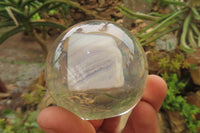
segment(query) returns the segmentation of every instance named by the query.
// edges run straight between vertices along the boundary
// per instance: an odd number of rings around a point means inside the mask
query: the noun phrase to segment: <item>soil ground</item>
[[[45,62],[44,63],[45,60],[42,52],[39,45],[34,40],[27,36],[26,37],[23,33],[19,33],[5,41],[5,42],[0,45],[0,77],[5,84],[7,85],[11,84],[15,85],[18,89],[22,89],[27,86],[37,77],[38,77],[41,71],[44,70]],[[49,46],[51,45],[55,38],[56,37],[51,37],[47,42]]]

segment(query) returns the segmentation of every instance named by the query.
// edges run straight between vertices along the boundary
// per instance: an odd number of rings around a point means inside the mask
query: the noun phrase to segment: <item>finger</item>
[[[95,130],[91,123],[85,120],[83,120],[78,117],[72,113],[61,107],[50,107],[41,111],[39,115],[37,120],[39,125],[43,131],[44,131],[47,133],[95,133]]]
[[[93,126],[97,131],[100,127],[101,127],[104,120],[102,119],[98,120],[89,120],[89,121]]]
[[[126,126],[123,132],[124,133],[132,133],[130,132],[137,133],[158,133],[159,130],[158,125],[156,114],[156,112],[155,110],[150,104],[143,101],[140,101],[136,107],[134,109],[129,118]]]
[[[145,90],[143,95],[142,100],[148,103],[154,107],[157,112],[160,108],[167,92],[167,87],[166,83],[161,77],[154,75],[149,75],[147,81],[146,89]]]
[[[148,78],[146,88],[142,99],[137,105],[132,112],[129,118],[126,126],[124,130],[124,133],[127,133],[135,131],[134,133],[138,133],[142,132],[149,133],[154,133],[158,132],[158,128],[157,117],[156,113],[159,109],[162,103],[167,92],[167,86],[164,80],[158,76],[154,75],[149,75]]]
[[[100,126],[100,130],[98,130],[98,133],[117,133],[118,131],[119,124],[120,120],[121,117],[119,115],[118,117],[108,118],[109,119],[104,119],[104,121],[101,127]]]

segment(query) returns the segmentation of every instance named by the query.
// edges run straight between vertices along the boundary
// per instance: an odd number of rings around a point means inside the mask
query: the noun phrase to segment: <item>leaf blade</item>
[[[0,37],[0,45],[7,39],[12,36],[18,33],[26,30],[25,27],[20,26],[18,27],[17,27],[7,32],[6,32],[1,36]]]

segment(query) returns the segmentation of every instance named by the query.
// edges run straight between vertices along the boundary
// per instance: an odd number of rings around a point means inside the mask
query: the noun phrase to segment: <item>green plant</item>
[[[185,59],[185,55],[182,52],[178,51],[166,52],[162,52],[155,50],[154,50],[151,55],[150,61],[151,60],[153,62],[159,63],[158,64],[159,69],[158,74],[164,74],[164,73],[168,74],[172,73],[176,73],[180,74],[180,71],[183,69],[189,69],[190,67],[190,66],[189,62]]]
[[[39,127],[36,120],[39,112],[37,111],[28,111],[22,114],[23,113],[17,113],[16,111],[10,110],[5,110],[1,112],[2,118],[0,118],[0,132],[3,133],[44,133]]]
[[[11,36],[17,33],[22,31],[26,31],[29,35],[34,37],[35,39],[40,45],[45,54],[47,54],[48,50],[43,39],[39,36],[38,36],[36,32],[34,31],[36,27],[40,27],[49,26],[62,29],[63,30],[64,30],[68,27],[66,27],[57,23],[45,20],[36,20],[32,18],[39,17],[40,12],[42,15],[44,8],[45,10],[49,10],[56,4],[52,1],[47,4],[45,2],[41,2],[38,0],[4,0],[0,2],[0,19],[4,21],[1,21],[0,24],[0,28],[3,27],[13,27],[12,29],[4,33],[0,36],[0,44],[5,40]]]
[[[0,132],[3,133],[44,133],[39,127],[37,123],[37,116],[39,112],[40,111],[37,111],[33,110],[35,105],[37,105],[41,100],[45,94],[45,88],[37,84],[33,86],[35,90],[27,94],[22,95],[22,97],[24,100],[26,105],[27,111],[22,113],[19,113],[13,110],[5,110],[1,112],[0,125]]]
[[[179,111],[182,116],[184,116],[186,123],[187,128],[191,130],[192,132],[196,133],[197,131],[197,127],[200,127],[200,120],[195,120],[194,117],[195,114],[200,113],[200,108],[197,107],[188,103],[187,102],[184,98],[185,97],[181,96],[181,92],[185,86],[186,84],[182,82],[179,82],[177,74],[172,74],[169,76],[168,77],[166,75],[162,78],[166,78],[167,77],[166,82],[167,80],[168,91],[165,99],[162,105],[162,109],[166,109],[175,111]]]
[[[34,91],[31,92],[27,94],[23,94],[22,97],[24,99],[25,103],[26,104],[31,107],[38,104],[42,99],[45,94],[45,88],[44,87],[37,84],[35,85],[34,86]]]
[[[177,0],[171,1],[173,0],[160,0],[160,2],[165,4],[166,5],[170,5],[171,9],[172,12],[167,14],[161,14],[156,12],[152,12],[148,14],[136,13],[131,11],[120,5],[118,8],[123,14],[132,19],[136,19],[136,18],[149,20],[153,21],[153,22],[136,35],[139,39],[142,45],[148,44],[154,41],[164,35],[174,31],[178,31],[180,36],[180,47],[186,52],[194,52],[196,48],[200,47],[200,1],[188,0],[188,2],[181,2]],[[154,28],[150,31],[148,30],[152,28],[153,27]]]
[[[23,31],[27,32],[30,36],[34,37],[35,39],[40,45],[46,56],[48,52],[48,50],[46,44],[43,38],[39,36],[35,30],[35,28],[41,28],[45,33],[45,27],[51,27],[58,28],[62,30],[66,30],[67,26],[54,22],[45,19],[45,15],[46,11],[48,13],[53,10],[57,9],[61,5],[62,8],[71,7],[78,8],[82,10],[86,13],[92,15],[96,18],[101,18],[95,13],[88,10],[83,7],[82,7],[77,3],[70,0],[44,0],[46,1],[40,0],[2,0],[0,3],[0,20],[1,20],[0,24],[0,28],[5,27],[12,27],[11,30],[7,31],[0,36],[0,44],[8,38],[15,34]],[[64,14],[62,11],[62,15]],[[66,10],[68,9],[63,9]]]

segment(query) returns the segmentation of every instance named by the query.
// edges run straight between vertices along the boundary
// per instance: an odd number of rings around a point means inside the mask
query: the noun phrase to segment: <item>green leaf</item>
[[[30,4],[34,2],[35,1],[37,0],[27,0],[21,3],[21,7],[23,7],[24,9],[25,6]]]
[[[20,27],[17,27],[5,33],[1,36],[0,37],[0,44],[2,44],[5,40],[14,35],[18,33],[26,30],[24,27],[18,26]]]
[[[30,18],[44,8],[50,4],[54,3],[56,2],[48,3],[44,2],[46,3],[44,3],[41,5],[36,9],[30,12],[29,16],[28,17]]]
[[[162,0],[162,3],[169,4],[171,4],[179,6],[179,5],[182,6],[186,6],[186,4],[187,3],[178,1],[172,0]]]
[[[26,17],[26,16],[25,12],[23,12],[16,8],[10,6],[10,9],[22,17]]]
[[[141,13],[136,13],[126,8],[121,5],[119,5],[118,8],[122,13],[125,13],[131,16],[142,19],[153,20],[154,21],[158,19],[158,17],[156,17],[149,15]]]
[[[0,2],[0,7],[6,7],[11,5],[11,3],[7,2]]]
[[[40,13],[38,13],[34,14],[31,18],[31,20],[40,20],[41,18],[39,14]]]
[[[181,14],[187,10],[181,10],[179,11],[178,11],[174,13],[167,18],[162,21],[161,20],[161,24],[160,22],[154,29],[153,27],[153,30],[146,34],[142,36],[141,42],[142,41],[143,41],[151,37],[152,37],[153,33],[154,34],[164,26],[168,23],[169,23],[174,19]]]
[[[7,21],[9,22],[6,21],[4,22],[0,22],[0,28],[5,27],[15,26],[15,23],[12,21]]]
[[[17,4],[17,0],[8,0],[10,3]]]
[[[169,17],[171,14],[172,16],[171,12],[170,14],[163,15],[162,13],[162,17],[161,17],[152,23],[150,24],[141,31],[140,32],[137,36],[139,36],[146,31],[151,28],[155,25],[161,22],[165,19]]]

